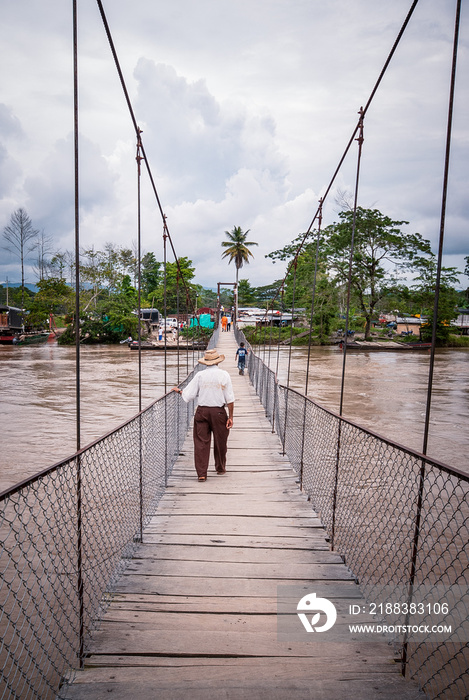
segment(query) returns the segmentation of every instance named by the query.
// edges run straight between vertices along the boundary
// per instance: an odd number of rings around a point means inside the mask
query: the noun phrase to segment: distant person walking
[[[206,365],[205,369],[197,373],[183,391],[176,387],[172,390],[180,394],[186,403],[197,398],[198,404],[194,418],[193,438],[194,444],[194,462],[199,481],[206,481],[211,447],[211,436],[213,432],[215,468],[218,475],[226,474],[226,463],[227,443],[229,432],[233,425],[234,395],[230,375],[225,371],[216,366],[226,358],[215,349],[205,351],[204,358],[198,360],[200,364]],[[226,410],[225,405],[228,409],[228,416]]]
[[[238,369],[240,375],[244,375],[244,372],[246,364],[246,358],[248,354],[248,350],[245,347],[245,343],[241,341],[240,346],[237,350],[235,358],[238,362]]]
[[[231,331],[231,315],[228,315],[227,318],[227,331]]]
[[[222,331],[222,332],[226,332],[227,331],[227,327],[228,319],[226,316],[227,315],[223,315],[221,319]]]

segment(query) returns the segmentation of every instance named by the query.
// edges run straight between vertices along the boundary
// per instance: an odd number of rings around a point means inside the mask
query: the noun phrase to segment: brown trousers
[[[195,413],[193,431],[195,468],[198,476],[207,476],[210,453],[211,441],[211,435],[213,432],[214,442],[214,451],[215,467],[218,472],[225,472],[226,468],[226,463],[227,443],[229,431],[226,427],[228,417],[224,407],[216,407],[198,406]]]

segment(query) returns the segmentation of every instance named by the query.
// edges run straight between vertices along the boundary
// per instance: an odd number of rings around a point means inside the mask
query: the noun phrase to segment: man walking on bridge
[[[233,425],[234,395],[230,375],[225,371],[216,366],[226,358],[215,349],[205,351],[204,358],[199,359],[199,363],[206,366],[205,370],[197,373],[191,381],[182,391],[175,386],[173,390],[180,394],[186,403],[194,399],[198,399],[198,406],[195,413],[193,433],[194,445],[194,461],[199,481],[206,481],[210,454],[211,438],[212,432],[214,439],[214,448],[215,468],[218,475],[226,474],[226,456],[229,431]],[[228,406],[228,416],[224,407]]]

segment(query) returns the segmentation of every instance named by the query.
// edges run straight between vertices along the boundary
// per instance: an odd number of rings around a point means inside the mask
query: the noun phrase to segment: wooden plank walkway
[[[387,699],[414,700],[425,697],[414,685],[402,679],[391,647],[382,642],[366,643],[280,642],[277,637],[277,585],[299,585],[335,600],[359,597],[359,590],[339,556],[329,551],[325,532],[297,485],[295,476],[267,419],[247,376],[239,377],[234,361],[236,347],[233,333],[221,333],[218,347],[227,357],[222,367],[231,373],[236,397],[234,427],[230,435],[227,474],[219,477],[211,466],[207,482],[199,483],[195,476],[191,435],[186,442],[158,511],[145,532],[144,541],[117,588],[117,592],[94,640],[86,666],[66,693],[70,700],[130,699],[203,700],[210,698],[225,700],[304,700]]]

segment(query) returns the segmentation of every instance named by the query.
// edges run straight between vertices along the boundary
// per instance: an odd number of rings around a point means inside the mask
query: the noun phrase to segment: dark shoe
[[[226,470],[217,470],[217,475],[222,475],[226,474]]]

